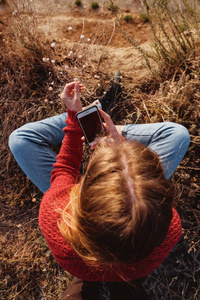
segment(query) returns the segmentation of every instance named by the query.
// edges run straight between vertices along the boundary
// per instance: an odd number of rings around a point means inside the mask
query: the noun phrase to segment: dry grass
[[[37,29],[37,23],[32,11],[27,19],[22,13],[10,14],[0,18],[1,33],[0,42],[3,46],[0,55],[0,87],[1,131],[0,156],[1,160],[0,183],[0,189],[1,209],[0,213],[1,231],[1,299],[58,299],[61,293],[66,287],[71,278],[69,274],[60,268],[52,256],[38,226],[38,210],[42,195],[38,190],[21,171],[8,149],[8,137],[13,130],[23,124],[62,112],[63,108],[59,100],[59,94],[65,82],[70,81],[78,75],[84,77],[84,72],[78,59],[75,55],[66,58],[65,52],[70,51],[60,46],[56,50],[43,39]],[[192,56],[187,55],[180,69],[176,64],[174,69],[167,73],[167,59],[162,61],[166,68],[159,69],[159,76],[130,85],[125,76],[122,83],[123,91],[122,100],[116,108],[115,122],[119,124],[128,123],[145,123],[163,121],[172,121],[182,124],[187,127],[191,135],[191,145],[183,161],[173,176],[172,180],[177,192],[177,209],[181,217],[183,226],[183,236],[179,243],[160,267],[149,276],[143,280],[143,286],[154,299],[187,299],[196,300],[200,298],[200,268],[199,264],[200,258],[199,242],[200,238],[200,206],[199,202],[200,192],[200,160],[199,155],[200,137],[200,106],[199,102],[200,94],[199,72],[200,68],[199,45],[195,40]],[[88,81],[88,88],[84,92],[82,97],[85,104],[94,100],[108,86],[109,76],[105,74],[99,74],[98,85],[93,72],[93,68],[88,65],[87,76],[91,75]]]

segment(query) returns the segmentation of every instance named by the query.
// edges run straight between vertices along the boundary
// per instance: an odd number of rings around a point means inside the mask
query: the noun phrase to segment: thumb
[[[77,82],[74,87],[74,99],[77,100],[75,99],[79,98],[79,94],[80,90],[79,82]]]

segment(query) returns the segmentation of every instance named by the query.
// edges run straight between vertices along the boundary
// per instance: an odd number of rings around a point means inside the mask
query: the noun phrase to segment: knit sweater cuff
[[[77,112],[69,110],[68,108],[67,111],[67,117],[66,121],[67,127],[64,128],[64,131],[67,130],[79,132],[82,132],[80,127],[76,118],[76,114]]]

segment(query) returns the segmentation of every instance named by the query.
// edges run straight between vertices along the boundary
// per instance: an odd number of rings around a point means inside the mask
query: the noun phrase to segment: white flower
[[[42,60],[44,62],[48,61],[47,60],[47,58],[43,57]]]
[[[82,57],[82,55],[77,56],[81,59]]]
[[[86,66],[87,65],[83,65],[82,68],[85,68]]]
[[[66,64],[65,69],[69,69],[69,66],[67,65]]]
[[[48,103],[48,99],[45,99],[44,101],[47,105]]]
[[[52,62],[54,65],[55,61],[56,60],[51,60],[51,64]]]
[[[92,40],[89,38],[86,40],[89,42]]]
[[[71,31],[72,29],[71,25],[70,27],[69,25],[68,30]]]
[[[79,37],[82,39],[84,39],[84,35],[83,34]]]
[[[46,57],[46,61],[49,61],[51,59],[47,58]]]
[[[99,79],[100,77],[101,76],[95,75],[94,74],[94,78]]]
[[[52,91],[53,89],[53,87],[49,87],[49,91]],[[50,101],[50,103],[51,103],[51,102]]]
[[[54,85],[54,81],[53,82],[52,80],[51,85]]]
[[[52,48],[55,48],[55,42],[52,42],[51,45]]]
[[[70,51],[68,55],[69,56],[71,56],[73,53],[73,51]]]

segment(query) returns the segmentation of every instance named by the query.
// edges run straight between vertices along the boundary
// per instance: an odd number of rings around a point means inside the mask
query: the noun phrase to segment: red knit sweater
[[[91,281],[114,281],[133,280],[146,276],[157,268],[163,261],[179,240],[181,236],[182,230],[180,218],[175,209],[173,209],[173,217],[167,234],[164,240],[160,246],[155,248],[149,256],[143,260],[139,262],[126,265],[121,265],[114,269],[110,267],[100,268],[88,266],[77,254],[70,245],[68,245],[58,229],[57,220],[61,216],[57,209],[63,209],[69,201],[69,192],[71,188],[75,183],[79,174],[82,157],[82,147],[83,147],[81,139],[82,134],[75,117],[75,113],[68,110],[68,117],[66,121],[67,125],[64,129],[65,135],[61,149],[51,175],[51,187],[44,195],[40,206],[39,217],[39,222],[41,229],[52,252],[54,257],[63,268],[75,276],[84,280]]]

